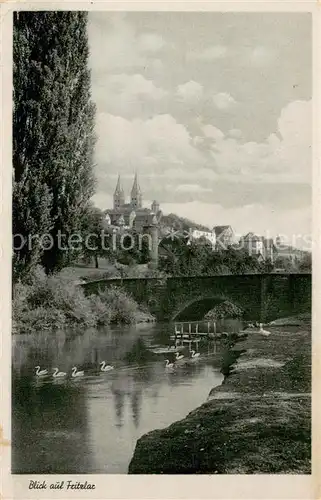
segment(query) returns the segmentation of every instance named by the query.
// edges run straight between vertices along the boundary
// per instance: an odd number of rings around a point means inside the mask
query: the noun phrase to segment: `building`
[[[271,260],[273,263],[275,256],[275,248],[274,243],[272,238],[266,238],[262,236],[259,236],[251,232],[241,238],[240,243],[241,243],[241,247],[247,251],[249,255],[253,256],[257,256],[261,260]]]
[[[225,250],[235,242],[235,239],[234,232],[231,226],[227,225],[222,225],[224,226],[214,226],[213,231],[215,235],[215,240],[216,240],[215,244],[217,250]]]
[[[279,260],[290,261],[293,263],[298,263],[304,259],[309,252],[304,251],[287,244],[280,236],[277,236],[275,242],[275,257]]]
[[[215,248],[216,244],[216,235],[214,230],[210,232],[211,231],[205,231],[197,229],[194,229],[190,231],[190,238],[193,239],[197,239],[204,238],[209,241],[212,245],[213,248]]]
[[[131,229],[140,232],[146,227],[157,224],[159,223],[162,216],[162,213],[158,202],[154,200],[150,208],[143,207],[143,198],[141,188],[140,189],[137,173],[135,175],[130,195],[130,201],[126,203],[124,190],[123,190],[120,177],[119,175],[113,198],[113,208],[105,210],[105,221],[107,226],[119,229]]]
[[[256,256],[260,255],[263,256],[264,250],[263,241],[262,237],[258,236],[251,232],[241,238],[242,248],[247,251],[249,255],[254,256],[252,255]]]
[[[275,259],[276,253],[276,249],[274,243],[273,238],[267,238],[263,237],[263,247],[264,255],[263,255],[265,260],[269,260],[273,263]]]

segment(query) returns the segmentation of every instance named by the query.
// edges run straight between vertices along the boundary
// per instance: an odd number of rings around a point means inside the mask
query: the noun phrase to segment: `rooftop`
[[[216,236],[220,235],[221,234],[225,231],[231,227],[228,225],[224,225],[222,226],[214,226],[213,231],[215,232]]]

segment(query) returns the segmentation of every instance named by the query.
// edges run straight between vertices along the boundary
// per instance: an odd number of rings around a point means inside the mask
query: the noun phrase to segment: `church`
[[[158,202],[154,200],[150,208],[143,208],[143,201],[142,192],[140,188],[137,174],[136,172],[134,179],[129,203],[125,203],[125,195],[122,187],[120,175],[119,175],[115,191],[113,197],[113,209],[107,209],[105,212],[105,220],[107,225],[115,228],[132,229],[138,232],[142,231],[144,227],[158,225],[161,219],[162,215]]]

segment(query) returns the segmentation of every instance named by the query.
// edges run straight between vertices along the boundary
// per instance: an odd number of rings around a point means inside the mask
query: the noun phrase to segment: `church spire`
[[[118,177],[117,184],[115,190],[114,195],[119,195],[124,193],[121,183],[121,179],[119,174]]]
[[[114,209],[118,209],[123,205],[125,204],[125,197],[123,189],[121,183],[120,175],[119,175],[113,198],[114,198]]]
[[[133,208],[141,208],[142,206],[142,193],[139,185],[137,173],[136,171],[133,184],[131,192],[131,204]]]

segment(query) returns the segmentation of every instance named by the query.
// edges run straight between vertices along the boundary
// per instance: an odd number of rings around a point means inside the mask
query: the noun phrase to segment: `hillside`
[[[163,215],[163,216],[161,220],[161,227],[165,228],[169,227],[173,228],[177,230],[184,230],[195,229],[205,231],[210,231],[211,229],[201,224],[199,224],[190,220],[189,219],[177,216],[176,214],[171,213],[167,215]]]

